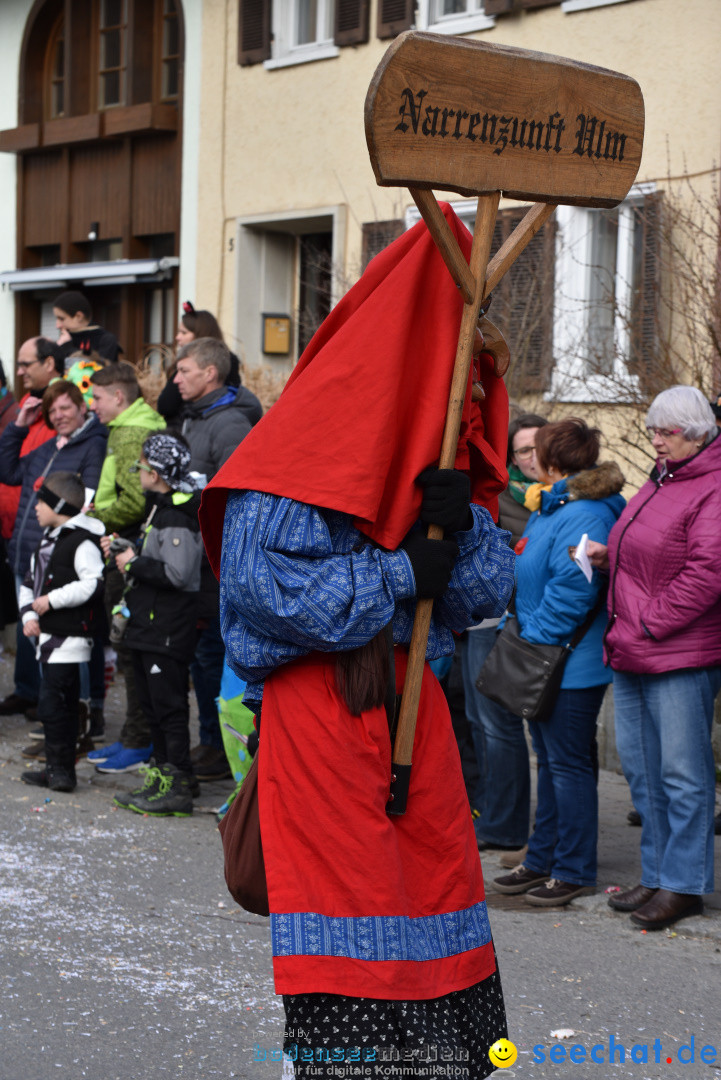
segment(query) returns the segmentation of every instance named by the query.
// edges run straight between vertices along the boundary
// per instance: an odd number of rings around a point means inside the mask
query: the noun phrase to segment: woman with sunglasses
[[[711,740],[714,699],[721,688],[721,438],[709,403],[697,388],[677,385],[657,395],[645,419],[657,459],[650,478],[630,502],[609,535],[608,545],[590,544],[589,554],[596,566],[610,568],[609,623],[605,638],[606,653],[613,672],[617,748],[641,822],[641,884],[608,900],[613,909],[631,913],[631,921],[646,930],[656,930],[703,911],[703,894],[714,892],[713,864],[715,771]]]

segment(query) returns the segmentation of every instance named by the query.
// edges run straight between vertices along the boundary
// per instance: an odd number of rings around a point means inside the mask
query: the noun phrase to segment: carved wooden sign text
[[[410,31],[400,36],[386,53],[370,85],[365,106],[366,131],[371,161],[379,184],[437,188],[471,195],[500,190],[511,198],[595,206],[613,206],[624,198],[638,173],[643,145],[644,107],[640,87],[631,77],[558,57],[476,41]]]

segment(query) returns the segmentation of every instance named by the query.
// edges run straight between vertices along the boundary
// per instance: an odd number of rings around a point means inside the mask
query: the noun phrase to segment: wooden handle
[[[439,468],[446,469],[454,467],[463,408],[468,385],[475,331],[485,284],[485,269],[488,262],[500,195],[496,193],[479,198],[471,255],[470,270],[474,284],[472,300],[464,305],[439,462]],[[415,730],[433,601],[423,598],[417,604],[409,652],[408,663],[393,754],[393,764],[411,765]],[[429,539],[441,539],[444,533],[440,527],[431,524],[428,531]],[[438,242],[433,226],[429,225],[434,241]]]

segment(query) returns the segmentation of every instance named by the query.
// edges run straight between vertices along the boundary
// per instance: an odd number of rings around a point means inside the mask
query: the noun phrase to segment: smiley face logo
[[[512,1066],[515,1062],[518,1055],[517,1049],[512,1042],[504,1038],[496,1041],[491,1047],[488,1055],[491,1062],[496,1068],[506,1068]]]

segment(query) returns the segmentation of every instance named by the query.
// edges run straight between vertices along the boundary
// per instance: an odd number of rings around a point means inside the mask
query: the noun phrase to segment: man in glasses
[[[62,377],[63,371],[62,357],[55,343],[44,337],[34,337],[25,341],[18,351],[17,374],[25,392],[18,405],[27,419],[27,431],[19,455],[24,457],[55,435],[55,431],[46,424],[41,411],[42,397],[49,384]],[[34,647],[22,633],[21,623],[18,631],[15,671],[15,690],[0,702],[0,716],[20,713],[35,707],[39,690],[39,670],[35,657]],[[10,539],[15,525],[22,487],[0,484],[0,500],[4,525],[9,522],[9,532],[5,539]]]

